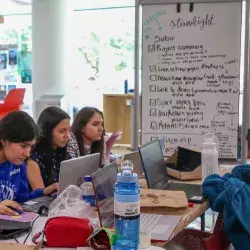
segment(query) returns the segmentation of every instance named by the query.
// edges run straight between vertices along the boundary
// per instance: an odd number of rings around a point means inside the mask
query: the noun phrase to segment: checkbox
[[[150,99],[150,106],[156,106],[156,100],[154,99]]]
[[[151,141],[159,140],[158,139],[158,137],[151,137]]]
[[[157,75],[150,75],[150,80],[153,81],[157,81]]]
[[[150,85],[150,92],[156,92],[156,85]]]
[[[151,72],[156,72],[157,71],[156,66],[157,65],[149,65],[150,71]]]
[[[153,121],[151,121],[150,125],[150,129],[153,130],[157,130],[157,122]]]
[[[148,45],[148,52],[155,52],[155,45]]]
[[[150,116],[157,116],[157,110],[156,109],[152,109],[151,107],[150,112]]]

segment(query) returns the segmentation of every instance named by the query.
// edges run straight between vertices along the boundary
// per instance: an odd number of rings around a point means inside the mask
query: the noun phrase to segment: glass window
[[[75,22],[74,26],[79,28],[74,30],[74,45],[77,52],[72,60],[74,61],[74,76],[72,76],[71,100],[72,104],[81,107],[87,105],[95,106],[102,110],[103,106],[103,94],[106,93],[110,94],[115,93],[124,93],[124,82],[126,79],[130,90],[134,85],[134,37],[135,11],[134,7],[129,7],[125,8],[99,9],[94,10],[76,11],[74,14]]]

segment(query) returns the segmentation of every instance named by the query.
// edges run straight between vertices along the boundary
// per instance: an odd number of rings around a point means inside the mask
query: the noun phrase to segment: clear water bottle
[[[216,146],[216,144],[214,141],[214,139],[215,137],[213,133],[209,133],[204,135],[204,142],[202,145],[202,180],[203,180],[208,176],[212,174],[217,174],[219,165],[218,162],[218,154]]]
[[[93,187],[92,180],[91,176],[84,176],[82,185],[79,187],[82,189],[83,193],[83,200],[89,203],[93,208],[95,205],[95,197]]]
[[[133,172],[133,166],[131,162],[125,161],[121,167],[121,173],[118,173],[117,178],[117,182],[114,188],[114,197],[115,229],[118,239],[114,248],[116,250],[135,250],[139,249],[140,218],[140,187],[138,183],[138,175]]]

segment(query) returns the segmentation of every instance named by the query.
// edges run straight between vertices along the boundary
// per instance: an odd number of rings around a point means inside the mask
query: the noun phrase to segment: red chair
[[[122,131],[117,131],[119,132],[114,132],[106,142],[106,155],[107,163],[109,163],[109,156],[111,152],[113,146],[120,136],[122,135]]]
[[[231,242],[230,242],[224,229],[224,225],[223,218],[221,213],[219,213],[216,222],[213,232],[214,233],[205,232],[200,230],[190,229],[185,229],[168,242],[164,247],[164,249],[169,250],[224,250],[228,249]]]
[[[14,89],[11,89],[5,99],[3,103],[0,104],[0,118],[13,111],[16,111],[21,110],[21,106],[23,103],[23,101],[26,89],[22,88],[18,88]]]

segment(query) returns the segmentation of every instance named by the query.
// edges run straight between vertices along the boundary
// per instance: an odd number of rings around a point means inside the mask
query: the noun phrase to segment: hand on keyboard
[[[59,187],[58,183],[55,183],[43,189],[43,195],[47,196],[58,191],[58,187]]]

